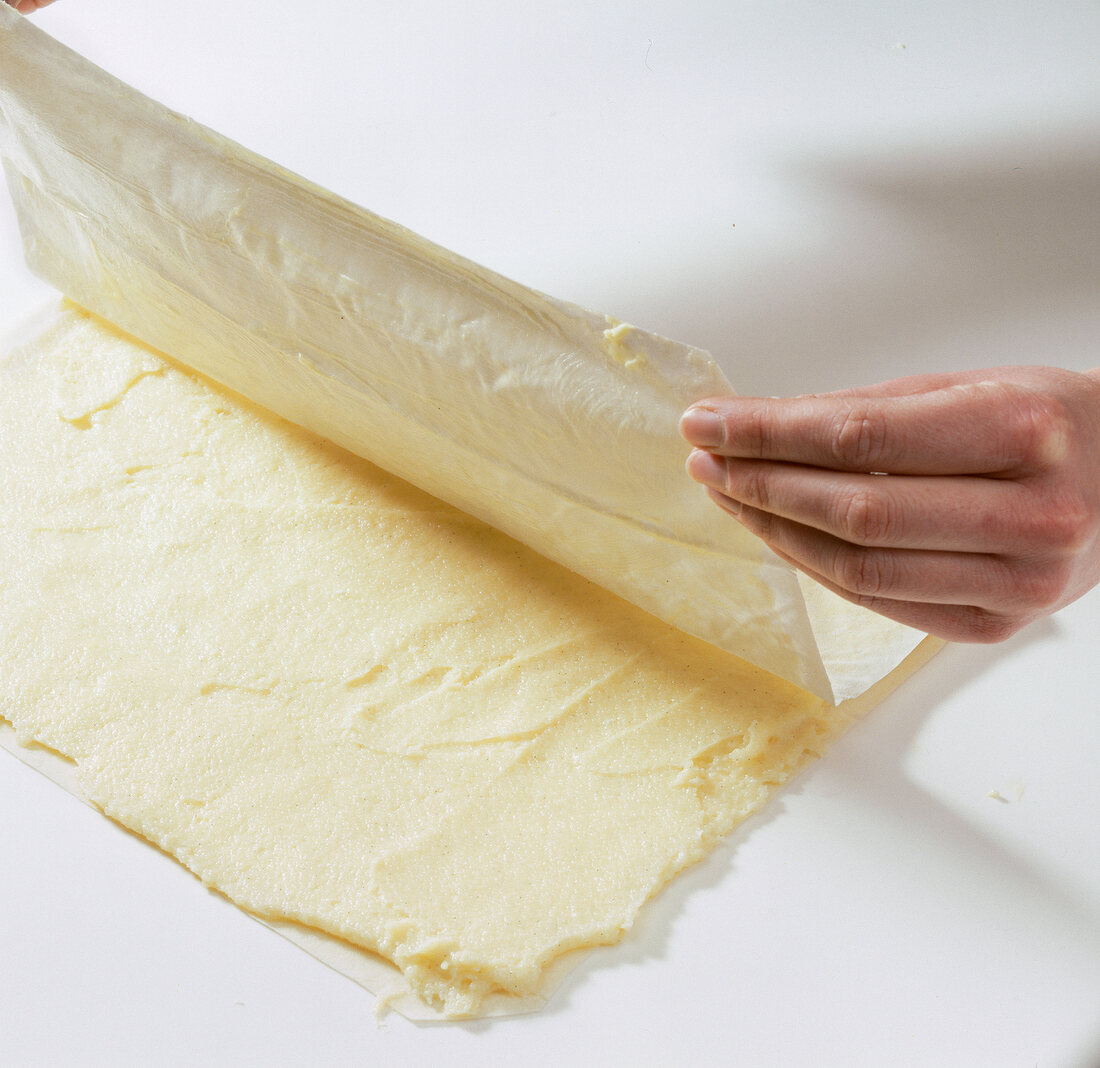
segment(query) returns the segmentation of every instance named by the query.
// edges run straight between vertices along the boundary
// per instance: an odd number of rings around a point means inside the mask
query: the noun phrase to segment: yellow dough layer
[[[53,40],[0,3],[0,153],[30,269],[68,297],[189,368],[469,513],[667,622],[833,702],[858,697],[897,667],[925,635],[859,607],[813,583],[719,510],[683,472],[689,449],[676,427],[688,404],[733,390],[709,354],[531,290],[329,193],[149,99]]]
[[[254,914],[313,926],[392,959],[418,995],[452,1015],[474,1014],[489,993],[531,994],[549,962],[571,948],[618,941],[645,900],[758,806],[848,723],[855,709],[837,708],[657,620],[481,523],[354,457],[194,377],[72,307],[51,328],[0,367],[0,709],[24,742],[37,741],[73,759],[86,797]]]

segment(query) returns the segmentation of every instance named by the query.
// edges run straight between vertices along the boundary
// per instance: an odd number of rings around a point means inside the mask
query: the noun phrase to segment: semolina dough
[[[35,741],[71,759],[83,794],[106,813],[176,857],[206,883],[259,917],[307,925],[392,960],[414,993],[450,1016],[476,1015],[491,994],[519,998],[536,992],[547,965],[571,949],[619,940],[646,899],[764,801],[850,721],[857,706],[837,707],[659,621],[485,525],[369,464],[199,379],[71,305],[47,331],[0,364],[0,710],[24,744]]]

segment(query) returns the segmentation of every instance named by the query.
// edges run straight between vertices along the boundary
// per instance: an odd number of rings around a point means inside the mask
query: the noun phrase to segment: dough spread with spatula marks
[[[521,998],[538,990],[546,965],[570,949],[621,939],[648,896],[710,848],[852,720],[856,705],[836,707],[664,624],[480,522],[188,373],[78,309],[67,306],[48,330],[0,363],[0,712],[19,734],[71,758],[86,797],[255,915],[315,927],[392,960],[415,993],[453,1017],[477,1014],[490,994]]]

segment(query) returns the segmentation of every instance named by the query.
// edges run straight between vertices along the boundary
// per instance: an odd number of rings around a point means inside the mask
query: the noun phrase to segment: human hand
[[[28,14],[53,2],[53,0],[6,0],[7,3],[21,13]]]
[[[1010,368],[904,378],[863,389],[785,399],[722,397],[700,402],[685,413],[680,430],[696,448],[688,462],[689,474],[707,487],[712,498],[782,557],[843,597],[919,629],[953,641],[995,642],[1074,600],[1100,581],[1100,368],[1084,374],[1046,367]]]

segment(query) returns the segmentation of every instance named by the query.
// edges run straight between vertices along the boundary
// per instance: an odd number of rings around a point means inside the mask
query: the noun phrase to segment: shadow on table
[[[595,970],[635,965],[665,957],[673,931],[692,896],[713,888],[736,876],[738,850],[754,835],[785,813],[792,798],[801,795],[818,771],[839,779],[844,788],[882,808],[884,820],[919,828],[920,835],[936,842],[938,855],[946,857],[956,875],[950,896],[964,895],[977,872],[983,884],[1042,903],[1044,914],[1057,917],[1059,931],[1076,930],[1100,943],[1100,917],[1095,902],[1083,900],[921,788],[907,773],[904,765],[929,715],[951,695],[963,690],[1032,643],[1055,637],[1058,625],[1048,619],[999,646],[950,646],[838,742],[823,764],[816,764],[758,813],[744,822],[705,860],[678,877],[640,912],[637,923],[621,944],[596,950],[570,974],[542,1013],[566,1012],[574,995]],[[866,759],[868,747],[873,748],[873,762]]]
[[[675,265],[661,271],[659,288],[648,294],[630,294],[633,308],[650,308],[670,333],[714,352],[739,392],[780,395],[855,386],[905,374],[1024,363],[1049,363],[1081,370],[1100,364],[1100,300],[1100,145],[1094,129],[1057,133],[1037,132],[1034,140],[895,151],[880,156],[794,160],[775,173],[790,202],[803,205],[812,231],[800,248],[780,246],[751,260],[735,239],[699,261],[692,250],[670,249]]]
[[[632,294],[636,306],[652,305],[657,315],[685,325],[672,333],[714,351],[743,392],[778,393],[832,389],[909,373],[1045,361],[1083,369],[1100,363],[1100,351],[1066,351],[1082,315],[1095,344],[1100,308],[1100,144],[1091,131],[1037,140],[883,158],[803,161],[791,167],[785,178],[805,185],[808,199],[826,198],[843,221],[828,240],[792,263],[779,251],[771,262],[683,259],[683,271],[663,270],[660,292]],[[909,780],[904,761],[928,716],[949,697],[1027,646],[1057,634],[1057,623],[1048,619],[999,646],[948,647],[835,746],[841,751],[859,731],[874,728],[875,765],[860,767],[848,787],[890,797],[891,817],[920,824],[959,857],[981,855],[984,871],[1050,903],[1060,914],[1098,930],[1095,903],[1081,901]],[[811,770],[738,828],[706,860],[682,874],[643,909],[635,927],[620,945],[599,949],[568,977],[543,1013],[562,1012],[593,970],[663,958],[673,929],[691,896],[728,880],[745,841],[784,813],[789,799],[802,793]],[[492,1025],[486,1021],[460,1025],[476,1031]],[[679,288],[666,286],[669,275],[684,279]]]

